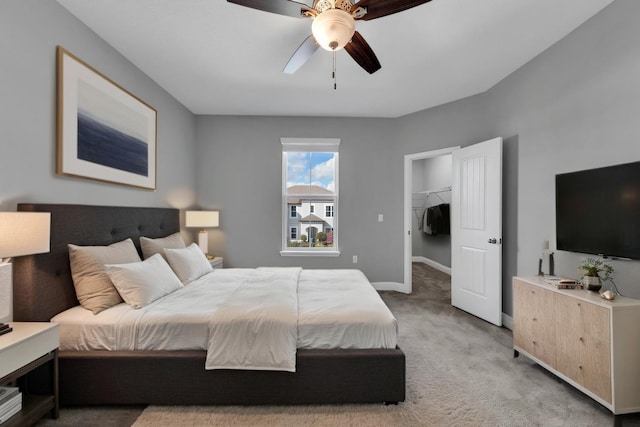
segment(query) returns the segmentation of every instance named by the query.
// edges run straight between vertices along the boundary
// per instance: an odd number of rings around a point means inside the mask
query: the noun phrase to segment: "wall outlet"
[[[378,222],[383,222],[383,214],[378,214]]]
[[[353,263],[356,264],[358,263],[358,259],[357,255],[354,255],[353,258]]]

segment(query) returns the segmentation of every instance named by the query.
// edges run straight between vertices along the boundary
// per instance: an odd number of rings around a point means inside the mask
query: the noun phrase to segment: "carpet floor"
[[[152,406],[145,408],[62,408],[60,420],[43,420],[36,425],[41,427],[83,425],[151,427],[168,426],[640,426],[640,414],[613,417],[608,410],[524,357],[513,358],[511,331],[499,328],[450,306],[450,277],[421,263],[413,263],[413,293],[409,295],[382,291],[382,297],[399,321],[399,344],[407,357],[407,400],[397,406],[384,406],[380,404],[355,405],[285,406],[247,407],[233,406]]]

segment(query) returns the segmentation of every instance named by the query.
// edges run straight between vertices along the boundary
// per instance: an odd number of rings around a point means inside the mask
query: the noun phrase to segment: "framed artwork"
[[[156,190],[157,146],[157,114],[156,110],[103,75],[58,45],[57,53],[57,174],[120,184],[151,190]]]

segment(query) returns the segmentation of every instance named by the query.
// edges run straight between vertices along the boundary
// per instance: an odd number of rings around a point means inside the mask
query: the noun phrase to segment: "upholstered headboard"
[[[180,230],[179,210],[170,208],[146,208],[56,204],[18,204],[18,211],[43,212],[51,212],[51,237],[49,253],[20,257],[13,260],[14,282],[14,321],[48,321],[55,315],[78,304],[71,276],[67,243],[80,245],[107,245],[131,237],[140,253],[139,237],[144,236],[154,238],[167,236]]]

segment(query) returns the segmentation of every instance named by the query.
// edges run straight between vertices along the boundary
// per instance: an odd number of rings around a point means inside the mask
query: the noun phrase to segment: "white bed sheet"
[[[176,291],[140,309],[134,309],[123,302],[96,315],[78,305],[55,316],[52,321],[60,325],[60,350],[208,350],[209,321],[213,312],[226,300],[253,269],[217,269]],[[298,286],[298,327],[297,348],[311,349],[346,348],[395,348],[397,341],[397,321],[363,273],[358,270],[302,270]]]

